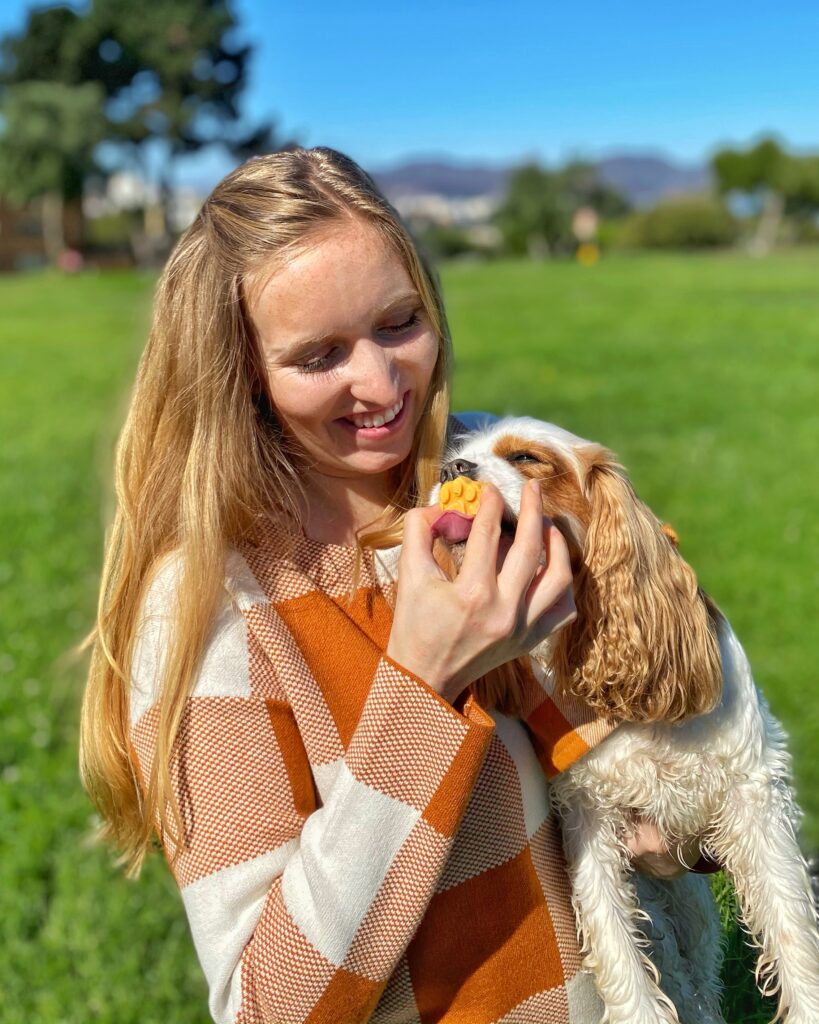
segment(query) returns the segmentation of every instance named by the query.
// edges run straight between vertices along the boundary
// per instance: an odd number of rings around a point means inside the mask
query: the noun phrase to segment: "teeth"
[[[374,416],[365,415],[353,416],[349,417],[356,427],[361,428],[366,428],[379,427],[393,420],[400,412],[403,406],[403,397],[392,407],[388,409],[382,414],[378,414]]]

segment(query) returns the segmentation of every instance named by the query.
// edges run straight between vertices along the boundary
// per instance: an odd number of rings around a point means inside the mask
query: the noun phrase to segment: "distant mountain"
[[[390,200],[417,195],[435,195],[450,199],[472,198],[476,196],[499,195],[503,193],[510,168],[476,164],[463,164],[441,160],[437,161],[409,161],[388,169],[375,170],[371,172],[374,179]]]
[[[711,182],[710,170],[704,166],[689,166],[672,163],[662,157],[631,155],[614,155],[600,161],[596,165],[601,179],[626,197],[633,206],[640,207],[652,206],[663,197],[700,192],[709,189]]]
[[[434,161],[409,161],[391,167],[370,171],[377,183],[391,201],[419,195],[432,195],[451,200],[487,196],[501,197],[504,192],[507,180],[514,167],[450,161],[442,158]],[[664,196],[697,192],[709,188],[711,175],[706,167],[677,164],[659,156],[632,154],[614,154],[596,162],[601,179],[620,192],[635,207],[651,206]]]

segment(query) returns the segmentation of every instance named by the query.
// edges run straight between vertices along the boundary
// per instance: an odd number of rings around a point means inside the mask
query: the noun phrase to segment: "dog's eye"
[[[511,463],[537,463],[541,462],[538,458],[529,452],[522,451],[513,453],[507,456],[507,461]]]

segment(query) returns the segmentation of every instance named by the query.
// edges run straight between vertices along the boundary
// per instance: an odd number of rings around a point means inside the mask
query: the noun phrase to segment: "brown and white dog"
[[[544,690],[563,688],[621,724],[606,739],[553,781],[552,794],[562,825],[585,964],[594,973],[610,1024],[651,1024],[681,1020],[687,1024],[720,1023],[720,924],[706,878],[693,874],[664,881],[632,875],[624,838],[635,813],[654,823],[668,842],[700,836],[703,850],[727,869],[736,885],[744,921],[760,946],[758,976],[766,993],[779,992],[778,1018],[793,1024],[819,1023],[819,936],[807,869],[795,838],[799,814],[793,800],[784,733],[754,685],[748,661],[730,625],[702,589],[660,521],[638,497],[611,451],[550,424],[528,418],[507,418],[456,440],[442,469],[442,480],[461,475],[493,483],[504,497],[506,529],[513,530],[519,512],[521,488],[528,478],[540,479],[543,507],[568,540],[575,576],[577,619],[532,652],[532,667]],[[472,687],[484,705],[514,715],[514,692],[502,692],[504,675]],[[457,567],[463,543],[448,545]]]

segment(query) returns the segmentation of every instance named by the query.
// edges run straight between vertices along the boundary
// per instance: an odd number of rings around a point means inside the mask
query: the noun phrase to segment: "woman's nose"
[[[378,406],[388,407],[400,399],[398,373],[392,354],[381,345],[369,339],[361,339],[356,344],[348,365],[352,395],[359,400]]]

